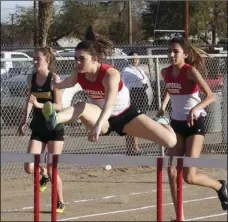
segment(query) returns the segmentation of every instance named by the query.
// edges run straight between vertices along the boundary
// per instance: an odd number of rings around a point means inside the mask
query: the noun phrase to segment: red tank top
[[[199,91],[199,87],[198,86],[194,81],[190,80],[187,76],[187,71],[191,65],[187,64],[185,64],[181,69],[179,74],[177,77],[173,77],[172,72],[173,68],[174,67],[170,66],[167,68],[164,80],[166,84],[166,88],[171,95],[180,95],[191,94]]]
[[[84,91],[85,91],[89,98],[94,99],[104,99],[105,95],[105,89],[102,83],[104,77],[106,72],[109,68],[111,68],[113,67],[107,64],[101,64],[100,69],[98,74],[97,79],[95,82],[91,82],[89,81],[85,78],[85,74],[79,73],[77,77],[77,81],[81,86]],[[122,89],[123,85],[123,83],[121,79],[119,83],[119,87],[118,91],[120,91]]]

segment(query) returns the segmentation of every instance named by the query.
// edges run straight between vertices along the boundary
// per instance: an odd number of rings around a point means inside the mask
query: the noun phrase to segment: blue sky
[[[15,13],[16,11],[16,6],[19,5],[17,6],[28,7],[32,7],[33,5],[33,1],[31,0],[29,1],[1,1],[1,21],[9,21],[9,14]]]

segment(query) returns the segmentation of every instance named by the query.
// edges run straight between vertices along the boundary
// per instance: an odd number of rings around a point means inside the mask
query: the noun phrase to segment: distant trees
[[[73,36],[79,38],[83,38],[86,29],[89,25],[93,25],[98,33],[103,34],[116,43],[128,43],[128,1],[83,1],[67,0],[59,2],[52,0],[38,1],[38,20],[37,24],[38,32],[38,36],[37,40],[39,45],[45,45],[51,42],[55,43],[63,37],[68,37]],[[184,29],[184,1],[141,1],[132,1],[132,22],[133,42],[138,42],[153,37],[155,29]],[[227,2],[223,1],[189,1],[190,7],[190,34],[194,35],[206,42],[210,40],[208,34],[209,30],[212,34],[212,42],[215,43],[217,36],[225,38],[227,35]],[[14,41],[18,41],[22,44],[32,44],[35,27],[34,24],[34,12],[33,8],[21,8],[19,7],[14,17],[13,24],[1,24],[1,40],[2,44],[10,44]]]

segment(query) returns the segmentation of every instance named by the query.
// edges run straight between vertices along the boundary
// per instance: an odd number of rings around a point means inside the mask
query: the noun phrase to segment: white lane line
[[[83,215],[75,217],[66,218],[58,220],[59,221],[67,221],[80,219],[84,218],[88,218],[92,217],[108,215],[112,214],[123,213],[136,211],[143,210],[151,208],[155,208],[157,206],[155,205],[151,205],[149,206],[145,206],[138,208],[132,208],[124,210],[112,211],[100,213],[85,215]],[[217,196],[213,196],[209,197],[203,198],[189,200],[183,201],[183,203],[198,202],[198,201],[209,200],[217,198]],[[167,204],[163,204],[163,206],[173,205],[173,203],[165,203]]]
[[[74,200],[73,203],[71,203],[67,202],[66,205],[74,204],[75,203],[79,203],[90,202],[103,200],[112,199],[124,196],[131,196],[147,194],[151,194],[156,192],[157,191],[156,189],[154,190],[142,192],[139,192],[135,193],[135,192],[128,194],[120,194],[109,196],[100,197],[94,198],[84,199],[78,200]],[[35,208],[32,206],[27,206],[19,209],[5,210],[1,210],[1,213],[7,213],[12,212],[26,210]],[[170,191],[170,189],[163,189],[164,192]],[[49,203],[48,205],[44,205],[47,207],[51,207],[51,206]],[[187,188],[185,187],[184,187],[182,188]]]

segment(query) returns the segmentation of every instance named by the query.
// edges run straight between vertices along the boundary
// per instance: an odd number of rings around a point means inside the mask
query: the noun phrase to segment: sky
[[[9,21],[9,14],[15,13],[16,11],[16,6],[19,5],[17,6],[27,7],[31,7],[33,6],[33,2],[32,0],[24,1],[3,1],[1,0],[1,21],[5,21],[3,22]]]

